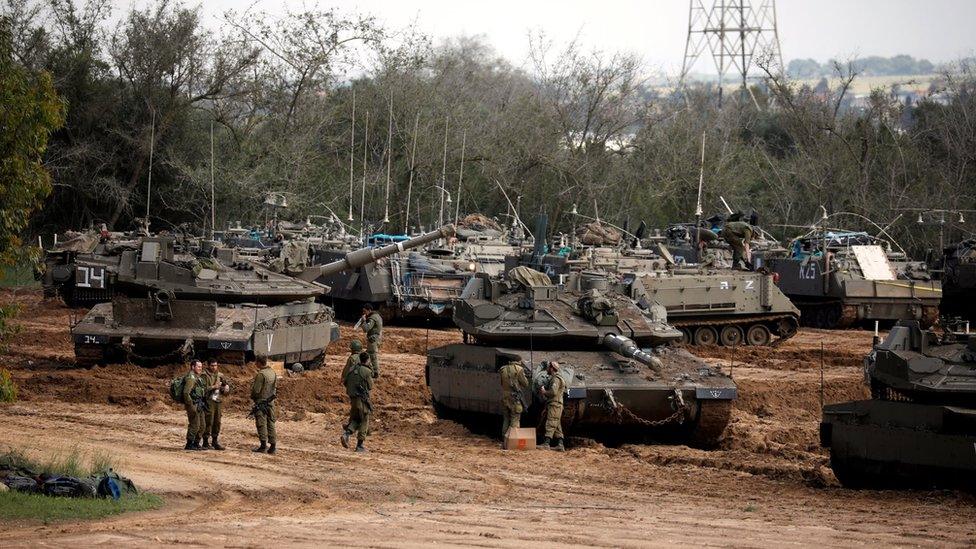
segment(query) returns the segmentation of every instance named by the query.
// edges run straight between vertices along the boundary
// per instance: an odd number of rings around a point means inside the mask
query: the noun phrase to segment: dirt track
[[[182,452],[183,415],[166,400],[165,385],[179,367],[147,369],[121,365],[87,370],[72,369],[67,310],[55,303],[42,303],[35,292],[2,293],[0,299],[23,303],[22,330],[0,363],[11,371],[22,392],[21,403],[0,408],[0,442],[41,453],[76,446],[83,450],[105,449],[119,455],[122,469],[143,487],[164,495],[168,503],[162,511],[127,515],[93,524],[3,524],[2,545],[124,543],[137,545],[181,542],[214,545],[426,545],[431,543],[516,546],[535,543],[635,546],[683,544],[716,545],[963,545],[976,543],[976,497],[950,492],[857,492],[839,488],[817,443],[821,341],[825,343],[826,401],[864,397],[859,361],[870,344],[869,332],[806,330],[779,348],[738,350],[733,371],[741,393],[727,442],[717,451],[700,451],[681,446],[626,445],[616,449],[589,442],[565,453],[505,453],[489,438],[470,435],[462,426],[434,418],[423,382],[424,347],[456,340],[455,332],[392,328],[387,331],[383,376],[374,399],[377,407],[370,453],[362,457],[340,447],[337,440],[346,402],[337,385],[339,356],[331,356],[327,368],[281,382],[280,455],[257,455],[247,451],[253,440],[242,389],[229,401],[223,437],[227,452]],[[697,349],[698,354],[729,368],[728,348]],[[230,372],[241,389],[250,372]],[[343,342],[330,349],[339,354]]]

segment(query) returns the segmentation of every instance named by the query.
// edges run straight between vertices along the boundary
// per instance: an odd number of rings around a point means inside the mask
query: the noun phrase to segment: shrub
[[[15,402],[17,398],[17,388],[13,381],[9,372],[5,369],[0,368],[0,402]]]

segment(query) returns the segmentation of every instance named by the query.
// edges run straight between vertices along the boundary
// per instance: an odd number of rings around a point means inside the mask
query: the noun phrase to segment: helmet
[[[358,352],[362,351],[363,347],[361,342],[357,339],[355,339],[351,341],[350,346],[350,350],[353,352]]]

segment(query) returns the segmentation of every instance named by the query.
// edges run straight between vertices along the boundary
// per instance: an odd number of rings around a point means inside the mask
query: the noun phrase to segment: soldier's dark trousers
[[[345,428],[348,433],[357,433],[357,442],[363,442],[368,435],[370,412],[369,408],[363,400],[354,396],[351,400],[350,415],[349,420]]]
[[[257,434],[259,439],[262,443],[266,442],[272,444],[276,444],[276,415],[274,403],[272,403],[267,407],[267,411],[260,409],[255,413],[255,419]]]
[[[202,411],[198,409],[195,404],[185,404],[185,408],[187,415],[188,423],[186,437],[188,441],[195,442],[198,438],[203,436],[204,430],[204,415]]]
[[[219,437],[221,423],[222,409],[222,402],[210,400],[207,403],[208,407],[205,413],[205,424],[203,432],[203,436],[205,437],[209,436],[215,438]]]

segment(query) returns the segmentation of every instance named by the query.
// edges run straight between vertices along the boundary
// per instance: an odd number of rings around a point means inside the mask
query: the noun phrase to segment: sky
[[[519,67],[525,63],[528,51],[528,34],[541,29],[559,45],[578,36],[587,49],[637,52],[651,69],[670,74],[680,73],[687,34],[689,3],[685,0],[498,0],[474,2],[462,0],[322,0],[316,4],[311,0],[208,0],[202,4],[205,16],[214,24],[224,11],[253,9],[274,14],[290,9],[301,10],[304,6],[337,7],[345,11],[371,13],[391,27],[400,28],[416,24],[435,39],[459,35],[483,35],[498,52]],[[976,55],[976,0],[778,0],[776,6],[783,61],[810,57],[821,62],[834,58],[845,60],[856,56],[908,54],[938,63]],[[709,58],[697,64],[692,72],[715,73]],[[131,6],[131,1],[117,0],[118,7]]]

